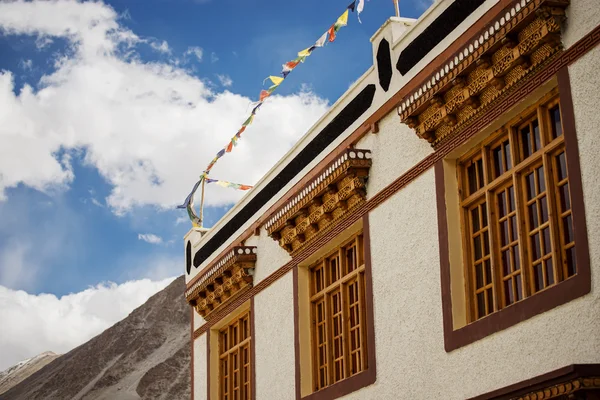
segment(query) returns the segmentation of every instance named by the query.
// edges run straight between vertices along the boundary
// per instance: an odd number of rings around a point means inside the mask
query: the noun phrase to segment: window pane
[[[518,229],[516,216],[514,215],[510,217],[511,232],[511,236],[510,240],[512,241],[516,241],[518,238],[518,234],[517,229]]]
[[[479,184],[478,189],[483,187],[484,185],[484,181],[483,164],[483,160],[481,159],[480,158],[477,162],[477,167],[479,180]]]
[[[477,191],[477,179],[475,167],[475,164],[471,164],[467,169],[467,175],[469,186],[469,194],[472,194]]]
[[[575,247],[572,247],[566,250],[566,254],[567,270],[568,276],[573,276],[577,272],[576,263],[575,251]]]
[[[534,135],[534,152],[540,149],[541,148],[540,133],[539,127],[537,119],[532,122],[532,124]]]
[[[548,211],[547,200],[546,196],[545,196],[540,199],[540,204],[541,222],[542,224],[548,221],[548,216],[549,218]]]
[[[471,210],[472,225],[473,227],[473,232],[476,232],[480,230],[479,217],[479,207],[477,207]]]
[[[532,230],[538,227],[539,224],[538,219],[537,207],[537,203],[533,202],[528,208],[529,214],[529,222],[530,224],[529,229]]]
[[[475,260],[476,261],[482,258],[481,246],[481,237],[482,236],[478,235],[474,238],[473,243]]]
[[[561,121],[560,110],[558,105],[557,105],[549,110],[550,114],[552,134],[552,139],[556,138],[561,135],[562,135],[562,128]]]
[[[501,257],[503,269],[503,273],[505,277],[511,273],[510,259],[510,255],[509,250],[505,250],[504,252],[503,250]]]
[[[505,160],[506,170],[508,170],[512,168],[512,162],[510,150],[510,145],[509,141],[505,141],[503,144]]]
[[[506,194],[503,190],[502,192],[498,194],[497,199],[498,197],[498,208],[499,216],[500,218],[504,217],[507,213]]]
[[[574,239],[572,221],[571,215],[569,215],[564,218],[563,217],[564,231],[564,240],[565,244],[567,244],[573,241],[574,241]]]
[[[535,290],[536,292],[542,289],[543,289],[543,276],[542,265],[541,263],[534,266],[534,284]]]
[[[552,261],[552,258],[548,258],[550,259],[545,260],[546,272],[546,278],[547,286],[553,285],[555,281],[554,280],[554,273]]]
[[[486,293],[487,297],[488,314],[494,311],[493,300],[493,296],[492,289],[487,289]]]
[[[530,200],[536,196],[537,192],[536,193],[535,182],[535,178],[533,173],[531,173],[526,176],[527,194],[527,199]]]
[[[519,246],[517,245],[512,248],[513,254],[513,258],[515,267],[514,268],[515,270],[519,270],[520,268],[519,248]]]
[[[509,240],[508,237],[508,220],[507,220],[500,222],[500,232],[501,242],[501,246],[503,246],[507,245]]]
[[[535,233],[531,238],[531,253],[532,259],[533,261],[537,260],[541,257],[540,244],[539,237],[539,233]]]
[[[483,287],[483,270],[482,265],[480,262],[478,265],[477,263],[475,267],[476,277],[476,288],[480,288]]]
[[[550,230],[549,228],[545,228],[542,230],[542,234],[544,242],[544,253],[542,254],[546,255],[550,253],[551,251],[551,247]]]
[[[488,224],[487,219],[487,209],[485,201],[484,203],[482,203],[480,207],[481,207],[482,225],[483,227],[487,227]]]
[[[515,210],[515,205],[514,190],[513,186],[511,186],[508,188],[509,206],[509,211],[511,212]]]
[[[556,156],[558,181],[561,181],[567,177],[567,170],[565,153],[563,152]]]
[[[530,130],[529,126],[525,126],[527,127],[522,128],[520,133],[521,137],[521,144],[522,148],[523,156],[524,159],[530,156],[533,152],[532,153],[531,142],[531,137]]]
[[[522,299],[523,297],[521,276],[520,274],[515,277],[517,290],[516,291],[516,300],[518,301]]]
[[[477,312],[478,318],[480,318],[486,315],[485,308],[485,299],[484,292],[477,294]]]
[[[559,188],[559,190],[561,209],[562,212],[569,210],[570,210],[571,206],[570,203],[569,186],[568,182]]]
[[[489,255],[490,251],[489,240],[489,236],[488,231],[485,231],[483,235],[484,255],[485,256]]]
[[[496,147],[498,148],[492,150],[492,155],[494,167],[494,177],[498,177],[499,176],[504,172],[502,158],[503,160],[502,151],[502,147]]]
[[[510,279],[504,282],[505,301],[507,305],[513,304],[514,300],[512,280],[513,279]]]
[[[538,187],[539,189],[537,193],[541,193],[545,191],[545,187],[544,172],[543,167],[539,167],[537,170]]]
[[[484,265],[485,263],[486,277],[486,285],[491,283],[492,279],[491,267],[491,263],[489,259],[487,260],[485,260]]]

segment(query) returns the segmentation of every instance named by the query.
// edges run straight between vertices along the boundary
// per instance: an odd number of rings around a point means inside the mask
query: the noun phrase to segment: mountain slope
[[[190,399],[190,345],[189,341],[190,317],[189,307],[186,303],[183,294],[185,283],[183,276],[175,280],[167,287],[153,296],[144,304],[132,312],[129,316],[89,341],[55,360],[0,396],[1,400],[18,399],[113,399],[117,400],[140,399]]]
[[[22,361],[15,365],[0,373],[0,395],[19,383],[60,356],[52,352],[44,352],[32,358]]]

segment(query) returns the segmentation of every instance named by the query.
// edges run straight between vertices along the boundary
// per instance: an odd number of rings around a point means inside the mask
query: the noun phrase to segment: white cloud
[[[188,48],[184,54],[184,56],[191,56],[191,55],[195,56],[198,61],[201,62],[203,57],[203,49],[199,47],[195,46],[191,46],[193,47],[188,47]]]
[[[27,86],[15,95],[12,72],[0,71],[0,198],[6,189],[23,184],[42,191],[67,187],[75,177],[67,156],[73,151],[85,150],[85,165],[94,167],[113,188],[105,203],[116,213],[123,213],[138,205],[155,205],[169,208],[183,201],[200,173],[214,156],[228,141],[247,117],[247,106],[253,99],[227,91],[219,92],[208,86],[204,80],[166,63],[144,63],[134,49],[141,40],[132,32],[118,24],[119,17],[111,7],[100,2],[83,3],[65,0],[0,2],[0,32],[66,39],[71,46],[55,63],[55,71],[41,78],[39,91]],[[222,158],[211,174],[216,178],[253,184],[283,155],[327,108],[329,103],[310,92],[303,92],[287,96],[272,96],[262,108],[253,125],[246,131],[234,154]],[[206,205],[221,205],[237,201],[243,192],[213,186],[207,188]],[[213,52],[211,62],[217,58]]]
[[[222,86],[226,87],[230,87],[231,86],[233,82],[231,78],[227,75],[223,74],[217,74],[217,78],[218,78]]]
[[[16,291],[0,285],[0,355],[0,371],[22,360],[46,351],[53,351],[57,353],[65,353],[95,336],[125,317],[132,311],[144,303],[148,298],[168,285],[174,278],[157,281],[146,279],[126,282],[119,285],[112,283],[100,284],[80,292],[63,296],[59,298],[51,294],[32,295],[20,290]]]
[[[163,240],[162,239],[162,238],[156,235],[152,234],[138,234],[138,240],[141,240],[151,244],[161,244]]]
[[[211,63],[216,63],[219,59],[216,53],[214,52],[212,52],[211,55]]]
[[[163,40],[163,41],[159,43],[154,41],[150,42],[150,46],[155,50],[159,52],[167,54],[171,53],[171,50],[167,42],[168,41]]]
[[[179,225],[183,223],[187,223],[189,221],[189,217],[185,216],[181,217],[177,217],[175,223],[175,225]]]

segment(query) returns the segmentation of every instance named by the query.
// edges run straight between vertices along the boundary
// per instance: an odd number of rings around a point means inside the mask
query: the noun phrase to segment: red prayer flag
[[[335,39],[336,38],[335,25],[332,25],[329,30],[328,32],[329,34],[329,42],[333,42]]]
[[[261,101],[262,102],[265,98],[269,96],[271,94],[266,90],[261,90],[259,97],[259,101]]]
[[[231,152],[233,147],[233,141],[231,141],[227,147],[226,150],[226,152]]]

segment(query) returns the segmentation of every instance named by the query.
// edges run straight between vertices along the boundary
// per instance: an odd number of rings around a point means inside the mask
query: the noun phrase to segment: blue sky
[[[34,297],[48,292],[58,299],[70,293],[81,295],[83,290],[99,290],[101,282],[124,282],[146,279],[140,300],[166,284],[164,279],[184,273],[182,237],[190,227],[184,210],[176,210],[209,160],[226,143],[246,117],[249,102],[257,99],[264,77],[278,74],[283,64],[320,37],[347,7],[349,0],[291,2],[222,0],[120,0],[92,3],[58,0],[0,3],[0,287],[7,297],[0,299],[3,309],[11,309],[18,289]],[[353,13],[335,41],[314,52],[305,63],[296,68],[262,108],[233,154],[220,160],[211,177],[253,185],[372,63],[370,37],[394,11],[392,0],[367,0],[360,25]],[[212,226],[243,193],[212,186],[208,192],[205,225]],[[401,3],[402,16],[416,18],[424,11],[428,0]],[[16,359],[26,353],[15,352]],[[147,282],[163,282],[153,286]]]

